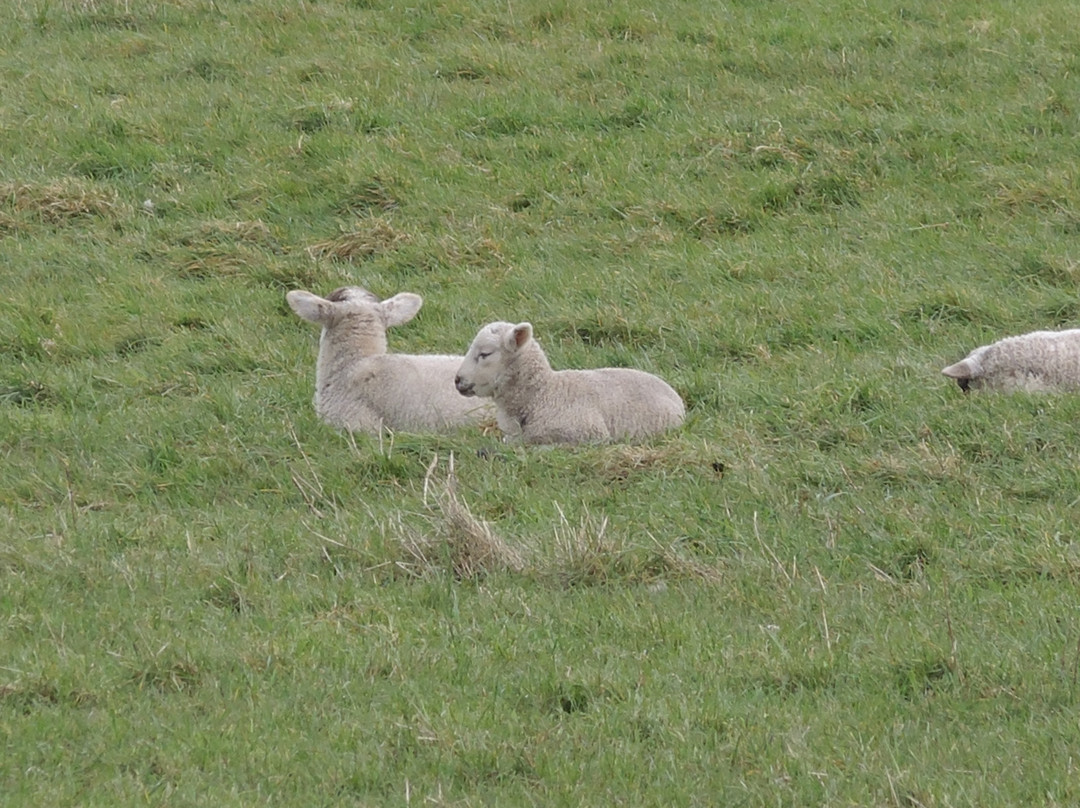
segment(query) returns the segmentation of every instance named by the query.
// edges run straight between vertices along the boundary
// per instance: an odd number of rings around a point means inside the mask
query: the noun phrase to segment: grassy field
[[[631,2],[415,0],[11,0],[0,27],[0,806],[608,805],[933,806],[1076,805],[1080,800],[1080,397],[963,395],[938,370],[999,335],[1080,324],[1080,36],[1074,0],[725,2],[678,0],[651,9]],[[327,292],[353,282],[384,296],[411,290],[426,298],[418,318],[390,336],[399,351],[463,352],[483,322],[530,320],[556,367],[633,366],[663,375],[688,401],[686,426],[647,445],[523,450],[488,434],[348,436],[319,423],[311,407],[317,332],[284,305],[289,288]]]

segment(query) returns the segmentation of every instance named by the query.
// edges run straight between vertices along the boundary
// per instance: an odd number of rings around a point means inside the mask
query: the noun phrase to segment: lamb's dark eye
[[[490,356],[492,352],[490,351],[482,351],[477,354],[478,359],[484,359]]]

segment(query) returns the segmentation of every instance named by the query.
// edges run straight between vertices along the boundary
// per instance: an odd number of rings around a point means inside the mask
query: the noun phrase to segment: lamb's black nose
[[[469,396],[473,394],[473,385],[465,383],[461,377],[457,376],[455,379],[455,386],[461,395]]]

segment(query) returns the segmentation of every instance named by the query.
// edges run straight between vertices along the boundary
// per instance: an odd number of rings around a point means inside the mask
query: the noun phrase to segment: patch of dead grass
[[[488,237],[463,238],[455,235],[447,235],[440,238],[438,244],[445,261],[450,266],[461,266],[474,269],[506,268],[506,260],[498,242]]]
[[[122,212],[124,207],[113,190],[102,189],[73,178],[64,178],[48,183],[0,183],[0,203],[13,213],[36,218],[49,225],[59,225],[86,218],[111,216]]]
[[[1046,212],[1068,212],[1072,209],[1069,202],[1070,194],[1067,180],[1051,176],[1044,183],[1022,182],[1010,186],[1002,185],[994,192],[993,201],[998,207],[1010,212],[1016,212],[1024,210],[1034,210]]]
[[[238,221],[212,220],[203,223],[199,229],[196,239],[206,242],[244,243],[269,248],[276,251],[280,249],[280,245],[273,236],[269,227],[260,220]]]
[[[172,246],[151,254],[150,259],[163,261],[174,267],[180,277],[202,279],[250,274],[266,265],[267,252],[280,253],[282,249],[267,225],[259,220],[240,221],[210,220],[201,223],[191,231],[180,235]]]
[[[390,251],[409,241],[409,236],[393,227],[385,218],[374,218],[363,222],[356,229],[342,234],[335,238],[309,245],[306,252],[314,259],[324,258],[335,261],[365,261],[379,254]]]
[[[596,474],[611,482],[622,482],[639,473],[654,470],[672,472],[676,471],[695,472],[712,476],[723,476],[724,464],[716,458],[711,456],[707,445],[702,447],[704,451],[700,452],[682,442],[670,442],[660,445],[645,445],[613,444],[597,448],[594,464]]]
[[[494,572],[522,572],[526,566],[525,555],[502,539],[488,522],[475,516],[458,492],[452,454],[450,458],[446,478],[439,484],[433,479],[439,456],[435,455],[427,471],[424,482],[424,502],[429,511],[430,532],[423,535],[407,534],[403,537],[402,546],[412,562],[411,566],[419,574],[446,568],[458,579],[476,579]]]
[[[187,253],[175,259],[178,274],[182,277],[196,279],[205,279],[240,275],[248,272],[261,264],[261,257],[247,250],[213,246],[205,246],[183,252]]]
[[[648,545],[633,545],[618,541],[608,535],[608,517],[596,517],[585,510],[576,525],[571,524],[560,507],[556,504],[559,518],[554,528],[554,558],[537,572],[555,579],[565,586],[603,585],[613,581],[657,584],[671,579],[694,580],[710,583],[720,582],[720,571],[715,567],[682,555],[672,546],[665,546],[650,535]]]

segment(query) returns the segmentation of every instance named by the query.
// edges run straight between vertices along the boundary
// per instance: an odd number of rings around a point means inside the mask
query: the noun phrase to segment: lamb
[[[1080,328],[1056,332],[1039,331],[1003,339],[992,344],[976,348],[964,359],[943,369],[943,375],[956,379],[962,391],[977,390],[1005,392],[1026,391],[1036,392],[1080,390]]]
[[[421,296],[403,292],[381,302],[374,294],[354,285],[337,289],[325,299],[306,291],[294,290],[286,294],[287,303],[299,317],[322,326],[316,370],[316,386],[313,402],[317,413],[327,424],[353,431],[376,433],[384,429],[426,432],[442,432],[477,423],[493,414],[493,407],[463,400],[454,390],[454,375],[462,356],[387,354],[386,328],[409,322],[423,305]]]
[[[625,368],[608,368],[588,370],[553,370],[534,336],[531,323],[494,322],[483,327],[472,343],[454,380],[461,395],[493,398],[497,422],[507,439],[533,444],[573,444],[642,439],[681,425],[686,406],[676,391],[660,378],[642,371]]]

